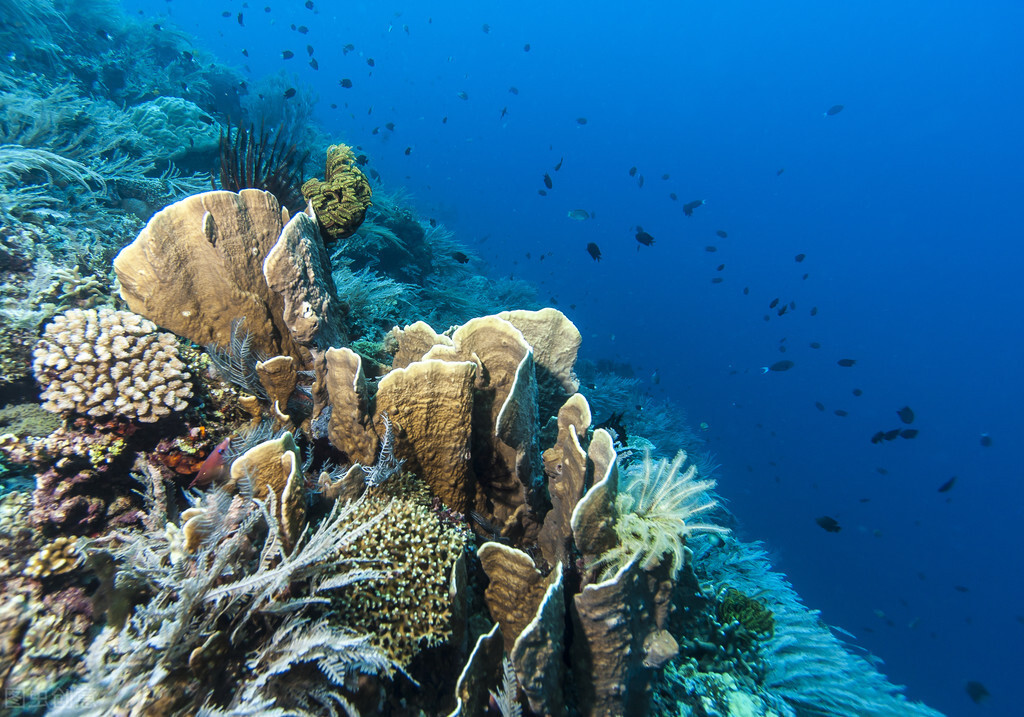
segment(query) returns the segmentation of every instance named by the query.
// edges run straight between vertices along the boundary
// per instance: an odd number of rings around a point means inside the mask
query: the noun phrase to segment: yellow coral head
[[[343,143],[329,147],[327,154],[325,180],[311,179],[302,185],[302,194],[312,206],[325,237],[334,240],[351,236],[363,222],[367,210],[371,204],[372,190],[368,181],[357,165],[353,151]]]

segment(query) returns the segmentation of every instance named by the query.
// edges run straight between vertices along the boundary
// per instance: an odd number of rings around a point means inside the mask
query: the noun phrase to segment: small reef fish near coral
[[[885,678],[876,659],[804,601],[728,499],[747,490],[739,470],[724,473],[710,448],[727,453],[714,415],[696,414],[692,429],[668,392],[726,374],[757,388],[724,401],[738,414],[749,403],[770,404],[784,426],[790,402],[833,432],[847,426],[872,458],[931,442],[933,403],[877,390],[878,365],[835,331],[764,333],[846,309],[811,292],[822,253],[810,239],[754,245],[751,222],[724,198],[712,163],[634,150],[651,136],[684,133],[647,114],[624,76],[560,86],[548,75],[581,60],[501,10],[405,8],[368,21],[355,9],[308,1],[182,11],[176,2],[120,4],[0,1],[6,62],[0,69],[0,526],[0,664],[7,714],[96,715],[683,715],[941,715]],[[805,489],[798,527],[827,549],[882,531],[816,489]],[[820,96],[802,110],[817,132],[842,131],[865,113],[851,91]],[[751,162],[763,183],[820,182],[793,148]],[[745,329],[682,311],[715,304],[727,293],[744,302]],[[453,188],[506,204],[490,217],[437,198]],[[958,501],[971,481],[932,473],[923,492]],[[703,334],[740,333],[748,343],[719,361]],[[967,680],[958,697],[980,705],[997,698],[978,680]],[[809,373],[821,392],[795,402],[788,391]],[[969,434],[976,450],[994,445],[980,425]],[[889,475],[880,458],[866,466],[873,481]],[[647,284],[669,287],[668,301],[651,300]],[[583,100],[603,84],[616,102]],[[874,618],[894,624],[897,612],[882,604]],[[856,508],[878,497],[865,491],[849,497]],[[598,197],[580,188],[597,184],[614,194]],[[606,299],[629,314],[599,313]]]

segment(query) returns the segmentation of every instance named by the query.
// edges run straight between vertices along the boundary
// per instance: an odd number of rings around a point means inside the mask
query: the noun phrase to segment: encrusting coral
[[[135,314],[102,307],[98,309],[71,310],[55,317],[34,350],[33,371],[42,388],[43,408],[56,413],[79,412],[95,417],[120,415],[146,423],[154,422],[174,411],[184,411],[192,394],[189,374],[178,357],[177,342],[172,334],[158,332],[155,324]]]
[[[325,180],[311,179],[302,184],[302,193],[312,207],[325,236],[333,240],[349,237],[361,226],[371,202],[372,190],[368,181],[356,164],[354,152],[344,143],[330,146],[327,153]]]
[[[464,634],[465,626],[458,623],[461,612],[459,602],[464,598],[458,585],[466,583],[463,555],[471,535],[466,528],[448,521],[431,507],[429,493],[408,479],[394,476],[380,486],[369,488],[352,511],[346,525],[356,526],[387,508],[387,519],[376,523],[339,554],[343,559],[372,558],[386,576],[382,580],[356,585],[335,598],[333,604],[349,625],[371,635],[370,641],[398,665],[406,668],[421,650],[442,644]]]

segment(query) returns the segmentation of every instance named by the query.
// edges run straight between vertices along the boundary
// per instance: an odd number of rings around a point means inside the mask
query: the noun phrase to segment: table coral
[[[184,411],[192,394],[189,375],[178,356],[175,336],[158,332],[155,324],[134,314],[103,307],[99,309],[71,310],[55,317],[34,350],[33,372],[43,388],[43,408],[56,413],[80,412],[95,417],[120,415],[149,424],[174,411]]]

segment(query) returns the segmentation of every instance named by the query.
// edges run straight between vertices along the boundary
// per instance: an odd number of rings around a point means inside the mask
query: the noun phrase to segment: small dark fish
[[[779,304],[780,300],[779,298],[774,298],[769,305],[769,309],[774,309]]]
[[[596,243],[590,241],[587,245],[586,249],[590,256],[596,261],[600,261],[602,254],[600,249]]]
[[[918,435],[919,431],[916,429],[905,429],[900,432],[900,437],[906,439],[913,439]]]
[[[538,194],[541,196],[547,196],[547,191],[544,189],[538,189]]]
[[[368,155],[364,154],[357,155],[355,160],[357,165],[361,166],[365,166],[368,162]]]
[[[456,94],[458,98],[464,100],[468,100],[468,95],[469,94],[464,91],[460,91]]]
[[[109,41],[113,39],[111,35],[102,29],[97,29],[96,33],[99,38],[104,40]],[[230,16],[230,13],[224,16],[226,17]]]
[[[241,51],[244,57],[249,57],[249,54],[247,50],[247,49],[242,48],[244,49]]]
[[[990,697],[990,693],[984,685],[977,681],[968,681],[966,684],[965,689],[971,700],[977,704],[981,704],[986,701]]]
[[[637,179],[637,183],[639,188],[642,188],[644,185],[644,175],[640,174]]]
[[[728,236],[727,232],[723,230],[720,229],[716,231],[716,235],[720,237],[721,238],[727,238]]]
[[[783,174],[785,170],[784,168],[779,168],[781,169],[777,170],[777,176],[781,176],[782,172]]]
[[[295,96],[297,92],[295,88],[288,88],[284,93],[284,98],[289,99]]]
[[[643,245],[647,246],[651,246],[655,241],[652,235],[638,228],[635,237],[638,242]]]
[[[901,421],[905,424],[912,424],[915,418],[913,410],[909,406],[905,406],[898,410],[897,413]]]
[[[901,429],[896,428],[885,432],[884,431],[883,436],[884,440],[889,441],[895,440],[901,434]]]
[[[629,176],[631,177],[635,177],[637,173],[637,168],[638,167],[634,166],[630,168],[629,172]]]
[[[512,94],[514,95],[518,95],[519,91],[517,87],[513,86],[511,86],[508,91]]]
[[[808,345],[813,349],[820,349],[822,345],[818,342],[812,342]]]
[[[294,57],[294,53],[293,52],[289,50],[284,50],[286,51],[282,51],[281,55],[283,60],[287,60],[292,58]]]
[[[318,70],[319,68],[318,61],[314,58],[310,58],[309,62],[309,66],[314,70]]]
[[[223,11],[222,13],[222,17],[226,18],[230,17],[232,13],[229,11]]]
[[[744,295],[749,295],[749,287],[744,287],[743,292]]]
[[[880,444],[885,438],[885,432],[879,431],[872,436],[870,440],[872,444]]]
[[[954,585],[954,588],[957,592],[966,593],[970,592],[970,590],[967,586],[959,585]]]
[[[841,527],[836,519],[829,516],[822,516],[815,519],[815,521],[825,532],[837,533],[841,531]]]
[[[706,203],[704,199],[700,200],[696,200],[686,203],[683,208],[685,216],[692,216],[694,209],[703,205]]]
[[[950,491],[953,487],[957,479],[957,476],[953,476],[945,482],[938,488],[937,492],[944,493]]]
[[[524,52],[529,52],[531,48],[531,46],[529,43],[525,43],[523,48]]]
[[[842,409],[836,409],[835,411],[834,409],[834,414],[839,417],[845,417],[849,415],[847,411]]]
[[[551,178],[549,174],[545,172],[543,179],[544,184],[547,189],[553,189],[553,183]]]
[[[239,25],[244,27],[244,22],[243,13],[239,12],[237,15],[237,21]]]
[[[370,67],[375,67],[375,62],[373,58],[367,58],[366,60],[366,64]]]
[[[855,388],[852,390],[852,394],[857,397],[861,396],[863,395],[863,391],[859,388]]]
[[[340,86],[344,88],[352,88],[353,84],[351,80],[347,78],[339,80]]]
[[[794,257],[794,258],[797,263],[801,262],[806,258],[806,254],[802,253],[798,254]]]
[[[705,251],[709,253],[713,253],[717,252],[717,247],[712,245],[709,245],[705,247]]]
[[[842,367],[851,367],[855,365],[856,361],[852,359],[841,359],[837,361],[838,365]]]
[[[305,4],[305,8],[311,10],[313,9],[314,5],[314,4],[313,0],[306,0]]]
[[[581,209],[574,209],[568,211],[567,216],[571,219],[577,221],[584,221],[591,218],[592,214],[585,210]]]
[[[833,116],[839,113],[844,109],[844,105],[839,104],[831,107],[825,112],[823,116]]]
[[[678,197],[676,193],[670,193],[669,196],[672,201],[677,201],[678,199]]]
[[[718,271],[720,272],[724,270],[725,266],[725,264],[721,264],[716,267],[716,271]]]
[[[342,49],[343,53],[343,55],[347,55],[349,52],[354,51],[355,47],[353,44],[350,43],[345,45]]]
[[[886,468],[882,467],[877,467],[876,470],[880,475],[886,475],[888,474],[888,470]]]
[[[380,175],[375,169],[371,168],[369,171],[369,176],[373,179],[379,182],[381,178]]]
[[[442,124],[446,124],[448,119],[447,116],[444,116],[442,119]]]
[[[309,30],[308,31],[308,27],[301,25],[296,28],[297,31],[301,34],[307,34]]]
[[[437,225],[437,220],[433,218],[429,218],[429,223],[431,227],[436,227]]]
[[[394,131],[395,127],[394,123],[393,122],[389,122],[385,124],[385,128],[389,130],[390,131]]]
[[[824,412],[825,410],[825,405],[820,402],[815,402],[815,406],[819,411]]]
[[[161,25],[158,23],[156,23],[152,26],[154,30],[159,32],[163,29]]]
[[[452,253],[452,258],[456,260],[459,264],[465,264],[469,262],[469,257],[464,253],[460,251]]]
[[[586,117],[578,117],[576,120],[577,124],[582,125],[586,125],[588,121]]]
[[[504,118],[508,113],[508,108],[506,105],[501,111],[501,113],[499,119]]]
[[[485,23],[482,26],[482,30],[485,34],[489,33],[491,28],[490,28],[489,24]]]
[[[307,45],[306,47],[308,55],[311,56],[314,54],[314,49],[311,45]]]
[[[782,360],[762,369],[765,372],[771,371],[776,372],[780,372],[787,371],[794,367],[795,363],[790,360]]]
[[[559,162],[553,167],[553,171],[559,171],[562,166],[564,161],[564,157],[560,158]]]
[[[815,306],[811,308],[810,312],[810,316],[816,316],[818,312],[818,307]]]
[[[411,145],[404,150],[404,154],[407,156],[409,156],[411,154],[412,150]]]
[[[670,179],[670,174],[668,173],[664,173],[666,174],[661,175],[661,179],[664,181]]]
[[[716,284],[718,284],[723,283],[724,279],[721,277],[714,277],[711,279],[711,283]],[[784,346],[781,350],[783,351],[785,350]]]
[[[981,435],[980,440],[980,445],[984,447],[988,447],[992,446],[992,439],[989,434],[986,433]]]

